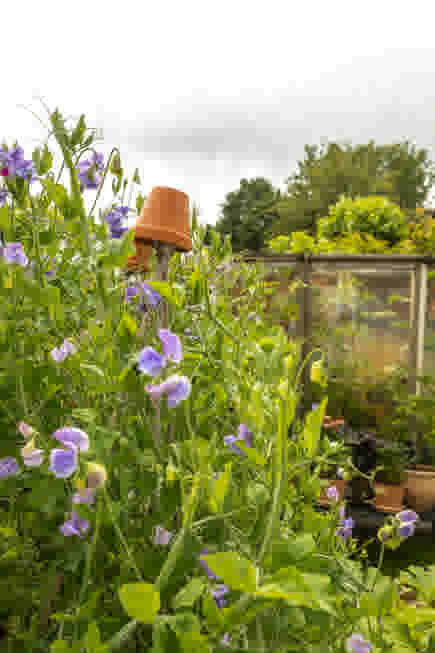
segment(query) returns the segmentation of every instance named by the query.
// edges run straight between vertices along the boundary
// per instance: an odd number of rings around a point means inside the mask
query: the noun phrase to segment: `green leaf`
[[[68,643],[64,640],[57,640],[51,645],[50,649],[50,653],[68,653],[70,652],[70,648]]]
[[[214,481],[211,495],[209,501],[210,506],[212,510],[216,514],[223,509],[223,504],[229,488],[231,477],[231,464],[225,466],[225,471],[220,474],[218,478]]]
[[[203,580],[198,578],[194,578],[183,588],[178,593],[174,599],[173,604],[175,610],[188,607],[192,607],[205,590],[207,584]]]
[[[154,585],[147,583],[130,583],[122,586],[119,591],[119,595],[123,608],[131,618],[136,619],[145,623],[152,623],[159,611],[160,607],[160,593],[155,589]]]
[[[317,453],[326,406],[328,398],[326,396],[316,409],[308,414],[306,418],[304,428],[302,432],[302,445],[308,457],[312,457]]]
[[[174,285],[166,282],[151,280],[147,280],[147,284],[154,290],[158,292],[167,302],[177,307],[180,307],[182,303],[182,294],[181,289]]]
[[[212,554],[201,556],[210,568],[216,575],[219,578],[232,589],[250,593],[256,592],[257,586],[257,571],[254,565],[248,560],[239,556],[236,552],[225,552],[224,553]]]

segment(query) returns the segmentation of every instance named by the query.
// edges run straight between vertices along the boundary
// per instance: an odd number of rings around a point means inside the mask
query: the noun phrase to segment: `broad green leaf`
[[[173,604],[175,610],[188,607],[192,607],[202,594],[206,588],[206,584],[203,580],[198,578],[194,578],[183,588],[180,590],[174,599]]]
[[[58,640],[51,644],[50,651],[50,653],[68,653],[70,652],[70,648],[68,643],[64,640]]]
[[[302,445],[308,457],[313,457],[317,453],[321,432],[327,401],[327,397],[325,397],[316,409],[307,415],[301,437],[302,437]]]
[[[211,508],[214,513],[217,513],[223,509],[223,504],[229,488],[231,476],[231,464],[225,466],[225,471],[221,473],[217,479],[213,481],[212,493],[210,497],[209,502]]]
[[[223,552],[225,553],[212,554],[201,556],[210,568],[216,575],[220,579],[232,589],[250,593],[256,592],[257,586],[257,571],[254,565],[246,559],[233,552]]]
[[[160,595],[153,585],[148,583],[130,583],[122,586],[119,591],[119,596],[124,609],[131,618],[136,619],[145,623],[152,623],[160,608]]]

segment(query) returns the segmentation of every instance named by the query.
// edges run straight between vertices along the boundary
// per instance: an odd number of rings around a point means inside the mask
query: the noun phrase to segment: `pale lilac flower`
[[[340,467],[337,471],[337,477],[340,479],[342,479],[345,472],[344,468]]]
[[[161,295],[145,282],[142,285],[142,289],[145,295],[145,300],[148,306],[152,307],[156,307],[160,303],[161,299]]]
[[[130,285],[126,287],[125,294],[125,302],[129,302],[130,299],[134,297],[138,294],[139,290],[136,286],[132,285]]]
[[[44,460],[44,452],[40,449],[34,448],[25,453],[26,446],[21,451],[23,458],[23,462],[26,467],[40,467]]]
[[[167,329],[159,329],[158,334],[163,346],[163,350],[165,358],[171,359],[174,363],[180,363],[182,359],[182,347],[181,342],[178,336]]]
[[[350,517],[349,518],[343,519],[340,522],[339,527],[337,530],[337,535],[345,539],[352,536],[352,530],[355,524],[354,520]]]
[[[415,524],[413,523],[402,523],[398,528],[398,532],[399,536],[405,539],[413,535],[415,531]]]
[[[205,560],[201,557],[208,554],[208,551],[205,547],[201,552],[199,560],[200,563],[203,568],[207,574],[208,578],[211,580],[218,580],[218,578],[210,568],[207,564]]]
[[[165,358],[156,351],[151,347],[146,347],[139,353],[138,363],[138,367],[141,372],[146,374],[150,376],[154,376],[158,375],[166,364]]]
[[[105,218],[108,224],[110,232],[110,236],[117,239],[122,237],[127,230],[128,232],[128,227],[122,225],[121,221],[125,218],[130,210],[127,206],[121,206],[113,209],[106,214]]]
[[[368,641],[363,638],[361,634],[352,634],[346,641],[346,646],[348,653],[369,653],[372,649],[372,644]]]
[[[104,160],[102,152],[96,154],[93,152],[90,158],[79,163],[76,169],[78,172],[78,178],[83,188],[94,189],[98,188],[102,180],[101,172],[104,168]]]
[[[8,150],[3,146],[0,150],[0,165],[1,167],[0,174],[5,177],[16,177],[27,178],[28,182],[31,183],[37,179],[33,161],[24,159],[24,149],[17,145]]]
[[[53,359],[57,362],[63,362],[68,356],[77,352],[76,346],[69,340],[65,339],[62,345],[58,348],[54,348],[50,353]]]
[[[29,261],[23,249],[23,245],[19,242],[14,242],[6,245],[3,251],[3,255],[6,263],[9,264],[16,264],[25,267]]]
[[[339,493],[337,487],[335,486],[329,486],[327,490],[326,494],[328,498],[329,499],[335,502],[338,502],[340,497],[339,498]]]
[[[8,191],[5,189],[1,189],[0,192],[0,206],[1,208],[4,204],[6,200],[7,194],[8,196]]]
[[[233,434],[224,437],[224,442],[229,445],[234,452],[240,455],[244,455],[244,452],[237,446],[236,442],[244,442],[245,446],[249,448],[252,447],[252,434],[248,428],[245,424],[241,424],[238,429],[238,436],[232,435]]]
[[[227,602],[225,597],[230,591],[229,587],[225,584],[221,584],[216,587],[211,593],[219,610],[225,606]]]
[[[166,547],[169,543],[173,535],[173,534],[161,526],[156,526],[153,541],[155,546],[161,546]]]
[[[68,536],[76,535],[82,537],[83,533],[87,532],[89,527],[89,523],[87,520],[81,519],[77,513],[73,512],[71,514],[71,519],[64,522],[65,523],[59,527],[63,535],[67,537]]]
[[[188,397],[191,391],[191,384],[188,378],[184,376],[173,375],[161,384],[156,386],[148,385],[144,388],[150,395],[152,399],[159,400],[164,395],[166,395],[168,407],[173,408]]]
[[[399,536],[404,539],[413,535],[415,531],[416,523],[419,518],[418,514],[411,510],[404,510],[397,514],[395,518],[399,520],[398,531]]]
[[[1,459],[0,460],[0,480],[12,476],[16,476],[19,472],[19,467],[16,459],[12,457],[6,457]]]
[[[78,459],[77,450],[74,446],[67,449],[56,448],[51,451],[50,456],[50,471],[58,478],[68,478],[75,472],[78,466]]]
[[[84,504],[93,505],[95,498],[94,490],[88,487],[77,491],[73,494],[72,499],[72,504]]]
[[[27,439],[31,437],[35,434],[35,430],[29,425],[24,422],[25,421],[20,421],[18,424],[18,431]]]
[[[77,449],[80,451],[89,451],[89,438],[87,434],[79,428],[73,427],[64,427],[56,430],[53,434],[53,437],[67,447]]]
[[[230,646],[230,634],[226,632],[220,642],[221,645],[224,646]]]

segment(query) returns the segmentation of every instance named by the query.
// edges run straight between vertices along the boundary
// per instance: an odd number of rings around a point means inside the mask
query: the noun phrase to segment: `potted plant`
[[[430,512],[435,506],[435,401],[434,397],[435,387],[435,376],[427,375],[419,378],[422,384],[422,391],[420,395],[411,395],[398,399],[394,424],[397,429],[403,432],[409,430],[410,422],[418,437],[418,444],[415,459],[407,469],[406,492],[408,505],[418,512]]]
[[[403,507],[405,493],[406,469],[409,459],[409,454],[406,449],[402,444],[395,442],[383,442],[376,450],[376,464],[377,470],[375,474],[375,504],[377,509],[384,512],[390,512],[395,513],[400,511]]]

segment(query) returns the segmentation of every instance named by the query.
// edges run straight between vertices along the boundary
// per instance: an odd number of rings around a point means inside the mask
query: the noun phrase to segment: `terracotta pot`
[[[173,246],[179,251],[190,251],[192,247],[192,241],[190,237],[189,212],[189,198],[184,192],[166,187],[154,187],[135,226],[135,240],[150,244],[154,242],[162,242]]]
[[[403,503],[405,492],[405,484],[398,485],[394,485],[375,482],[375,491],[376,495],[375,502],[376,508],[381,511],[391,513],[395,513],[399,512],[404,508]]]
[[[345,492],[347,485],[348,481],[341,479],[329,479],[329,487],[334,486],[336,487],[339,495],[339,501],[344,501],[345,497]],[[328,498],[326,493],[328,488],[324,488],[320,497],[319,498],[319,503],[322,505],[329,505],[335,502]]]
[[[407,498],[407,502],[409,506],[418,512],[426,512],[431,510],[435,505],[435,468],[429,466],[417,465],[415,469],[411,469],[407,470],[407,480],[406,484]]]

